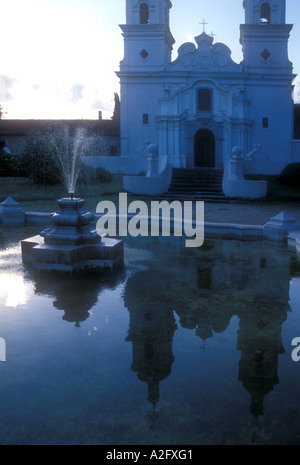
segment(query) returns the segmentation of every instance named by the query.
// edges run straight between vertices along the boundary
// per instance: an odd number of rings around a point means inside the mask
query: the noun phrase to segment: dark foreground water
[[[201,249],[186,249],[182,239],[125,239],[125,267],[117,271],[76,277],[51,276],[35,276],[21,264],[20,237],[31,235],[29,231],[3,231],[0,235],[0,365],[0,444],[94,444],[117,445],[276,444],[300,444],[300,363],[292,360],[292,339],[300,336],[300,264],[284,250],[257,243],[230,241],[206,241]]]

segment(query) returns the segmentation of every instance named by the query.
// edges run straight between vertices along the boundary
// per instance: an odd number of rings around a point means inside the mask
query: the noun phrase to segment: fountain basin
[[[108,238],[103,238],[99,244],[91,245],[76,245],[72,246],[64,245],[51,245],[45,244],[41,236],[38,235],[22,241],[22,252],[23,262],[32,265],[35,270],[74,272],[90,269],[113,268],[123,262],[123,243],[119,240]]]
[[[71,199],[67,198],[58,200],[59,212],[54,214],[51,219],[53,226],[43,231],[38,235],[32,237],[21,241],[22,258],[24,263],[32,265],[35,270],[44,271],[51,271],[74,272],[85,270],[108,268],[113,268],[123,262],[124,256],[124,250],[123,241],[116,239],[103,237],[99,236],[96,230],[92,229],[93,215],[83,209],[84,200],[75,198]]]

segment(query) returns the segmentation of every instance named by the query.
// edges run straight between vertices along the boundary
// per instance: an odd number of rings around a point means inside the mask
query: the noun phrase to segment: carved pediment
[[[205,33],[203,33],[195,38],[197,46],[193,43],[186,43],[181,46],[178,51],[178,57],[171,65],[171,69],[180,71],[184,70],[195,71],[226,72],[239,71],[241,70],[241,66],[233,61],[231,57],[231,51],[225,44],[220,43],[213,44],[213,38]]]

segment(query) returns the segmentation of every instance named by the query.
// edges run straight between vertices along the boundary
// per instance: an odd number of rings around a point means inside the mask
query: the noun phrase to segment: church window
[[[262,268],[266,268],[266,262],[267,264],[266,257],[261,257],[260,263],[260,267]]]
[[[148,125],[149,123],[149,114],[145,113],[144,113],[142,117],[143,126],[144,125]]]
[[[261,6],[261,17],[260,22],[266,24],[270,24],[271,14],[271,10],[270,5],[268,2],[264,2]]]
[[[261,56],[264,60],[265,61],[267,62],[271,56],[271,54],[268,49],[264,49],[262,53],[261,52]]]
[[[206,289],[207,290],[212,289],[212,270],[208,268],[201,268],[199,267],[197,271],[197,285],[198,289],[202,289],[202,290]]]
[[[144,350],[145,358],[150,361],[153,360],[154,354],[154,349],[153,345],[149,343],[145,343],[144,346]]]
[[[210,89],[205,88],[201,89],[198,89],[198,95],[197,93],[198,103],[198,111],[208,112],[212,110],[212,90]]]
[[[269,128],[269,118],[267,117],[263,117],[262,121],[262,125],[264,129]]]
[[[142,3],[140,6],[140,24],[149,24],[149,5],[146,3]]]
[[[147,52],[148,51],[144,49],[140,52],[140,56],[144,59],[146,59],[149,55],[149,53]]]

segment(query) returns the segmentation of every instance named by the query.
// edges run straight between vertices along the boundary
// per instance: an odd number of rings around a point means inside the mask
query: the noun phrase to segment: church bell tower
[[[124,59],[121,63],[121,67],[129,70],[145,68],[162,68],[171,61],[171,52],[175,41],[170,31],[169,22],[170,11],[172,4],[170,0],[126,0],[126,24],[120,26],[123,32],[124,42]]]
[[[289,60],[288,55],[288,42],[292,25],[286,23],[286,0],[244,0],[243,4],[245,12],[245,24],[241,25],[241,36],[240,40],[243,48],[244,59],[243,61],[244,69],[250,72],[288,74],[292,73],[292,64]]]

